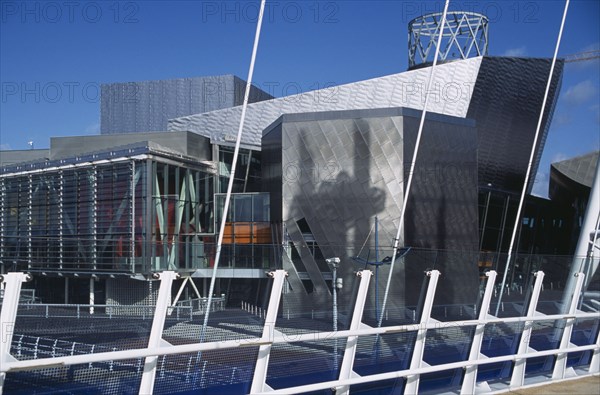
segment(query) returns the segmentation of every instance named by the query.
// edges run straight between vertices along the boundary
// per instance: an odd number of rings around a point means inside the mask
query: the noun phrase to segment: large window
[[[167,163],[152,162],[152,192],[149,210],[150,225],[146,230],[149,236],[145,238],[149,243],[145,252],[146,256],[150,259],[152,270],[191,270],[207,266],[212,252],[211,246],[214,239],[213,189],[214,181],[214,175],[204,171]]]
[[[260,179],[261,171],[260,152],[244,149],[240,149],[238,156],[238,160],[234,177],[233,193],[257,192],[260,190]],[[226,193],[231,171],[231,166],[233,161],[234,147],[219,146],[219,182],[220,186],[219,191],[222,193]]]
[[[271,268],[274,264],[274,258],[275,248],[272,243],[270,216],[270,204],[269,193],[249,193],[245,194],[232,194],[223,238],[222,261],[224,266],[250,268]],[[220,227],[226,195],[218,193],[215,197],[216,207],[216,230]]]

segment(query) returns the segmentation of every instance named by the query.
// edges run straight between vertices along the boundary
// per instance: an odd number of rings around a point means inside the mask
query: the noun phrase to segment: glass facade
[[[149,203],[145,204],[147,215],[139,220],[140,224],[144,223],[143,218],[150,219],[145,221],[146,225],[143,229],[143,239],[147,241],[143,254],[143,258],[149,258],[151,271],[164,270],[192,270],[197,268],[206,267],[210,257],[205,244],[212,244],[214,239],[213,195],[214,183],[214,175],[197,169],[187,168],[177,164],[157,162],[151,162],[151,168],[149,173],[151,194],[145,195]]]
[[[57,270],[66,272],[95,271],[119,271],[128,258],[135,255],[135,247],[131,237],[134,232],[134,211],[142,203],[143,185],[140,181],[146,163],[131,160],[114,163],[81,166],[4,176],[0,180],[1,195],[0,200],[0,257],[3,271],[40,270]]]
[[[567,276],[572,257],[574,243],[572,239],[578,235],[572,219],[574,209],[549,200],[529,195],[525,199],[519,228],[517,232],[507,276],[508,283],[521,287],[534,271],[543,269],[546,274],[546,280],[557,284]],[[479,192],[480,252],[478,263],[480,277],[484,278],[484,272],[492,269],[503,275],[507,265],[507,254],[514,227],[519,198],[516,194],[489,189]]]
[[[573,209],[549,200],[529,195],[525,200],[520,229],[518,229],[515,247],[518,253],[529,254],[543,254],[566,255],[573,253],[571,235],[576,234],[573,224]],[[479,216],[480,250],[484,252],[494,251],[497,255],[508,250],[514,226],[519,199],[518,195],[511,193],[493,190],[482,190],[479,194]]]
[[[71,273],[91,272],[120,273],[146,273],[167,269],[182,270],[206,267],[209,260],[203,244],[214,244],[214,174],[200,168],[153,157],[146,159],[121,158],[111,162],[87,163],[4,175],[0,176],[0,262],[2,271],[41,271]]]
[[[261,185],[261,152],[240,148],[238,155],[238,160],[234,177],[234,182],[233,193],[259,192]],[[220,185],[219,192],[226,193],[232,166],[234,151],[234,147],[222,146],[218,146],[219,164],[219,181]]]
[[[272,268],[275,261],[275,254],[278,250],[277,246],[273,245],[270,218],[270,201],[268,193],[247,193],[245,194],[233,194],[230,202],[223,240],[223,244],[220,266],[225,267],[252,268]],[[226,194],[215,194],[216,216],[215,229],[219,227],[222,219],[225,203]]]

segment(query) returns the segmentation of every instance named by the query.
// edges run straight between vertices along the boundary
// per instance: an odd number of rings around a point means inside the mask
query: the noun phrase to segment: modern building
[[[231,304],[251,296],[260,303],[264,269],[279,267],[288,268],[293,296],[323,304],[330,298],[331,273],[323,258],[330,256],[344,257],[340,277],[351,276],[357,265],[350,258],[374,250],[373,222],[378,215],[381,255],[388,254],[397,227],[402,197],[423,101],[422,86],[429,69],[420,68],[386,77],[250,104],[243,139],[241,161],[237,170],[234,196],[218,290],[229,295]],[[105,301],[126,303],[123,288],[111,285],[125,278],[147,279],[153,272],[170,268],[200,279],[209,278],[215,239],[215,225],[230,169],[233,140],[241,107],[231,107],[169,120],[167,132],[103,133],[98,136],[52,138],[49,151],[39,151],[41,160],[3,167],[1,262],[4,270],[28,270],[68,279],[86,289],[89,278],[98,279],[95,290],[106,289]],[[401,244],[415,249],[395,276],[397,287],[408,290],[394,299],[399,303],[414,303],[413,280],[405,273],[428,263],[429,257],[419,255],[418,249],[445,251],[436,258],[436,267],[445,267],[444,288],[449,302],[460,302],[473,296],[461,294],[453,284],[478,281],[478,250],[498,250],[497,238],[491,237],[495,207],[489,204],[486,224],[482,226],[478,200],[508,192],[517,193],[526,169],[528,150],[535,130],[536,109],[541,103],[549,60],[484,57],[439,64],[433,86],[440,88],[430,107]],[[119,106],[111,99],[103,99],[103,120]],[[561,72],[558,67],[550,95],[550,103],[555,103]],[[141,113],[112,124],[115,130],[129,130],[126,119],[145,117]],[[524,97],[517,88],[527,81],[538,81]],[[130,287],[146,287],[145,282],[133,281]],[[502,105],[490,104],[502,96]],[[385,267],[378,281],[383,283]]]
[[[215,244],[241,111],[241,97],[245,83],[234,75],[102,85],[101,135],[52,138],[49,150],[35,150],[19,161],[16,153],[3,151],[0,156],[0,266],[3,272],[17,270],[35,272],[46,278],[43,297],[49,301],[88,300],[90,293],[98,293],[97,301],[127,304],[134,289],[148,296],[153,292],[148,279],[157,271],[171,269],[194,278],[204,295],[214,262]],[[275,99],[256,88],[251,91],[227,227],[216,292],[225,294],[232,306],[243,300],[262,304],[266,269],[285,268],[289,273],[284,304],[319,305],[330,302],[332,274],[324,259],[333,256],[342,258],[338,276],[348,279],[360,266],[354,258],[389,257],[399,218],[430,69],[425,53],[409,71]],[[422,271],[433,266],[444,271],[439,292],[451,304],[474,299],[481,266],[501,269],[514,221],[517,199],[523,184],[551,61],[546,59],[487,56],[487,44],[470,56],[446,60],[436,66],[414,181],[400,243],[412,250],[395,268],[393,290],[393,306],[415,305]],[[529,197],[518,251],[528,254],[565,254],[546,238],[535,237],[539,224],[567,218],[572,212],[555,202]],[[532,172],[536,171],[561,85],[563,62],[558,60],[553,76]],[[383,288],[390,267],[383,265],[375,282]],[[65,296],[54,291],[63,282],[67,283]],[[557,239],[572,229],[558,226]],[[374,310],[378,299],[371,294],[369,309]],[[342,299],[352,297],[350,292],[340,294]],[[378,232],[372,232],[377,216]]]

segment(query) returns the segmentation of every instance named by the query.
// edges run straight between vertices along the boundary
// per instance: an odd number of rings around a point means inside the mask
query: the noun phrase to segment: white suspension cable
[[[378,322],[378,327],[381,326],[385,311],[394,267],[399,246],[399,241],[402,230],[408,200],[410,193],[414,171],[418,154],[420,142],[424,125],[429,97],[429,92],[432,81],[433,81],[434,71],[438,58],[445,25],[447,12],[450,0],[446,0],[442,17],[434,58],[430,71],[427,86],[425,93],[425,99],[422,112],[414,150],[412,159],[401,211],[400,219],[394,244],[392,258],[386,286],[384,296],[381,312]]]
[[[369,232],[362,246],[357,255],[357,257],[361,257],[360,256],[367,242],[368,241],[371,234],[375,225],[374,223],[371,227]]]
[[[216,275],[220,259],[224,234],[231,196],[233,187],[234,179],[241,140],[249,97],[250,93],[255,62],[260,35],[266,0],[261,0],[260,9],[257,24],[254,43],[248,75],[240,120],[229,179],[217,243],[215,259],[211,278],[205,315],[201,333],[200,342],[204,341],[205,336],[208,323],[214,288],[216,280]]]
[[[556,61],[559,49],[564,26],[568,10],[570,0],[566,0],[564,11],[552,61],[548,79],[542,104],[530,155],[529,161],[523,186],[521,194],[511,239],[509,246],[507,258],[503,275],[499,297],[495,314],[497,316],[500,308],[506,282],[509,267],[512,255],[517,232],[520,227],[520,220],[522,208],[530,176],[532,166],[536,152],[536,147],[543,119],[544,113],[551,84]]]

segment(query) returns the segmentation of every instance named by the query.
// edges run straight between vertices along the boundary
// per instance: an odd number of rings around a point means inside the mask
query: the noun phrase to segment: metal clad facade
[[[419,69],[401,73],[279,98],[249,105],[245,123],[245,128],[241,143],[260,149],[263,130],[283,114],[324,111],[336,111],[398,107],[421,109],[423,105],[429,69]],[[467,113],[482,57],[437,66],[432,88],[435,98],[430,99],[428,111],[465,118]],[[242,107],[233,107],[208,113],[186,116],[169,120],[168,131],[191,131],[211,138],[212,142],[234,144]]]
[[[299,271],[306,271],[315,288],[310,296],[312,303],[324,302],[329,296],[322,273],[329,273],[322,257],[339,256],[343,261],[340,271],[349,280],[357,265],[349,258],[360,254],[362,245],[374,252],[374,235],[371,230],[375,215],[379,217],[380,249],[389,255],[391,242],[396,232],[408,169],[406,162],[412,157],[418,127],[419,111],[399,108],[386,109],[286,115],[265,133],[262,157],[274,159],[264,163],[263,180],[266,188],[273,196],[281,194],[281,208],[272,200],[272,222],[282,222],[302,261]],[[474,122],[432,114],[427,121],[406,218],[403,245],[422,248],[475,252],[478,244],[476,133]],[[476,257],[457,259],[447,256],[440,259],[440,265],[447,266],[448,280],[454,287],[443,294],[450,302],[472,300],[472,295],[464,296],[458,286],[477,279]],[[402,284],[414,282],[406,277],[400,264],[395,271],[395,304],[401,305],[409,293]],[[306,227],[320,249],[320,254],[305,254],[310,247]],[[301,291],[287,298],[303,297]],[[385,275],[378,279],[383,288]]]
[[[101,134],[107,134],[158,131],[166,130],[168,119],[193,114],[221,109],[238,105],[242,103],[246,82],[232,75],[225,76],[203,77],[123,83],[103,84],[101,88]],[[250,100],[252,102],[268,99],[272,97],[258,88],[253,87],[251,91]]]
[[[520,191],[522,187],[545,90],[551,63],[550,59],[494,57],[484,57],[480,69],[467,117],[476,120],[479,133],[478,153],[480,185],[490,184],[493,188],[511,191]],[[555,68],[531,174],[536,174],[558,96],[562,79],[563,63],[560,59]],[[534,176],[529,183],[529,191],[533,184]]]

